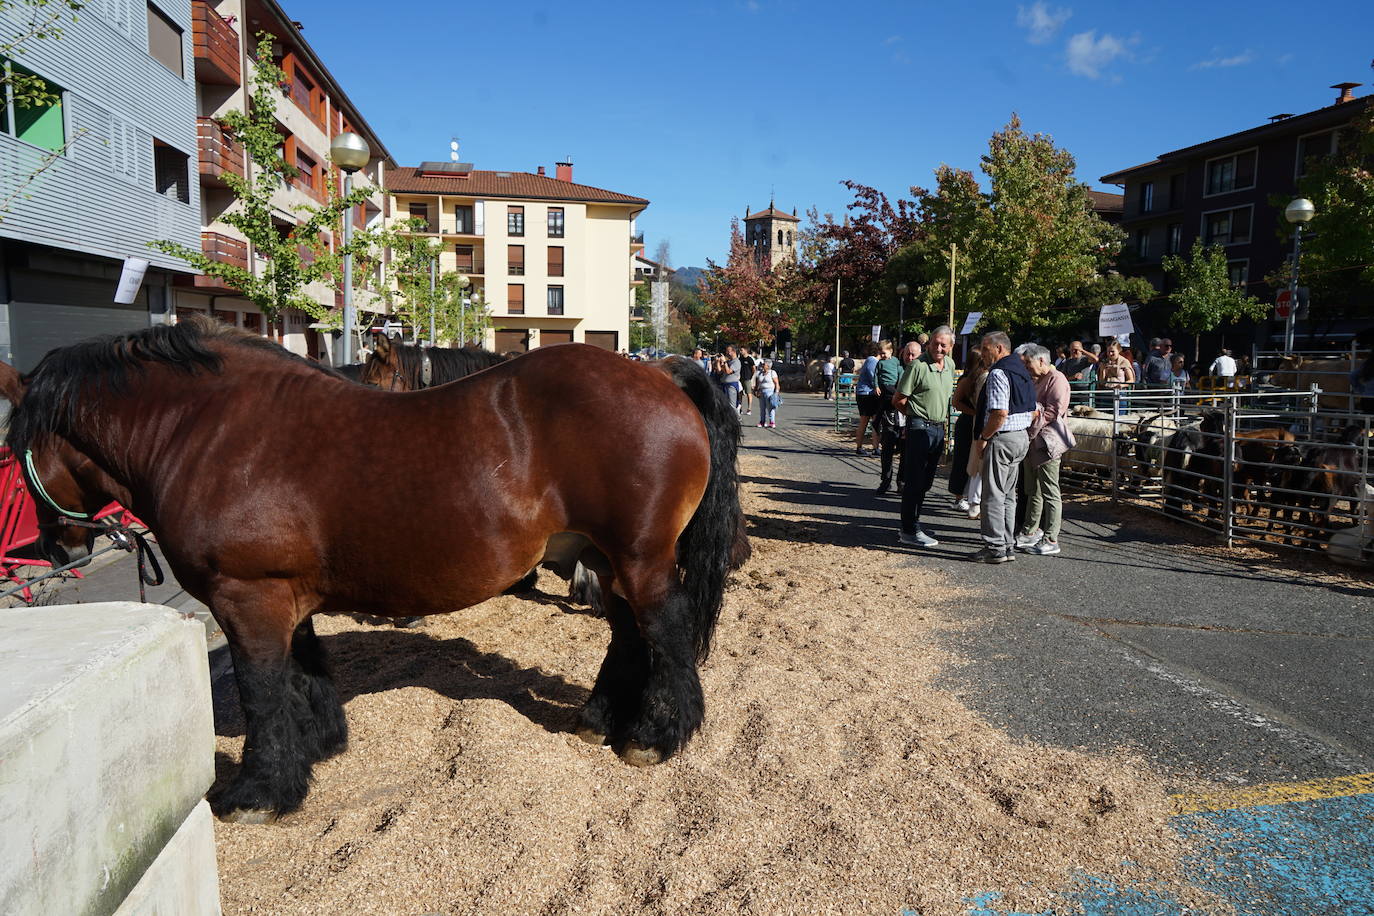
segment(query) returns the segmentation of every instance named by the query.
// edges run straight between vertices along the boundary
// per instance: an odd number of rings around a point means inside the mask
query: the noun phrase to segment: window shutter
[[[475,220],[475,227],[474,232],[478,235],[484,235],[484,201],[478,200],[474,202]]]

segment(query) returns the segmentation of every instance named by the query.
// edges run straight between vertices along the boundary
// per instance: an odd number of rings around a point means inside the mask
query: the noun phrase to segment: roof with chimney
[[[400,167],[386,171],[385,184],[387,192],[395,194],[433,194],[505,199],[522,199],[615,204],[644,207],[650,203],[646,199],[543,175],[521,172],[475,170],[470,163],[435,162],[423,163],[417,167]]]
[[[1261,141],[1279,138],[1285,135],[1313,132],[1348,122],[1374,101],[1374,94],[1356,98],[1351,90],[1361,84],[1353,83],[1339,83],[1330,88],[1342,89],[1336,103],[1299,115],[1279,116],[1265,124],[1161,154],[1156,159],[1102,176],[1100,180],[1108,184],[1123,184],[1126,178],[1134,173],[1183,163],[1200,155],[1224,152],[1229,149],[1243,149]]]
[[[746,215],[744,220],[749,221],[765,219],[769,219],[796,222],[800,222],[799,218],[792,214],[786,213],[775,208],[770,201],[770,206],[765,210]]]

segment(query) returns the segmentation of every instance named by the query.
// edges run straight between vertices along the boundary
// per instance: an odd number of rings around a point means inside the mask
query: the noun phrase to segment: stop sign
[[[1291,290],[1284,290],[1278,293],[1276,308],[1276,316],[1281,319],[1287,319],[1292,312],[1293,304],[1293,295]]]

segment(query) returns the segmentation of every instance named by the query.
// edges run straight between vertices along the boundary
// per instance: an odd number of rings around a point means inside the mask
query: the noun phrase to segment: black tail
[[[710,474],[705,494],[678,541],[677,556],[683,586],[691,603],[698,661],[704,661],[709,654],[711,638],[723,601],[724,587],[729,570],[748,557],[748,544],[739,503],[737,457],[740,434],[740,423],[737,413],[727,402],[723,394],[698,364],[685,358],[670,358],[662,364],[663,369],[693,402],[700,412],[707,428],[711,451]]]

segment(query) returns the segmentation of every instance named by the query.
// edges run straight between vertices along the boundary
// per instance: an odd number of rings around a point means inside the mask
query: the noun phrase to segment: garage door
[[[545,346],[563,343],[569,343],[573,341],[573,332],[570,330],[541,330],[539,336],[540,346]]]
[[[618,332],[614,331],[589,331],[585,332],[585,342],[589,344],[613,351],[618,350]]]
[[[495,330],[495,352],[500,353],[505,353],[513,351],[523,352],[528,350],[528,332],[524,330]]]
[[[72,344],[96,335],[123,333],[146,328],[150,325],[147,286],[141,289],[134,304],[123,306],[111,304],[113,283],[76,276],[18,269],[11,273],[12,300],[9,306],[10,337],[15,367],[28,372],[51,349]]]

